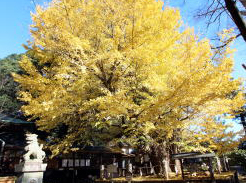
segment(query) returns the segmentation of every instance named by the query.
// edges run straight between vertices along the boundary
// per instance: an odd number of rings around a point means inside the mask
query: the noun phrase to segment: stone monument
[[[38,143],[37,136],[36,134],[26,134],[26,137],[27,145],[25,148],[26,153],[23,156],[23,161],[18,164],[15,166],[15,170],[18,174],[18,176],[17,183],[42,183],[43,181],[43,174],[46,169],[47,164],[43,164],[43,160],[45,157],[45,153],[42,149],[43,145],[39,145]]]

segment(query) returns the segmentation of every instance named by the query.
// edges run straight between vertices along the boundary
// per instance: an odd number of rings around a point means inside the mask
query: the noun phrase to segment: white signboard
[[[67,167],[68,160],[67,159],[63,159],[62,162],[62,167]]]
[[[80,161],[81,160],[77,159],[75,161],[75,167],[79,167],[80,165]]]
[[[73,167],[73,159],[69,159],[68,161],[68,165],[69,167]]]
[[[110,173],[117,173],[117,166],[112,164],[111,164],[107,166],[107,172]]]
[[[28,183],[38,183],[38,178],[29,178],[28,181]]]
[[[80,162],[80,166],[83,167],[85,166],[85,159],[81,159]]]
[[[86,166],[90,166],[90,159],[86,159]]]

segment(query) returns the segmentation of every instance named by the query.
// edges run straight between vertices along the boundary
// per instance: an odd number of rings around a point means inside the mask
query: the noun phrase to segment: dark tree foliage
[[[21,72],[19,67],[18,62],[21,58],[22,54],[12,54],[0,60],[0,113],[5,113],[5,114],[17,116],[20,115],[20,108],[21,104],[19,100],[18,102],[17,95],[18,89],[18,85],[13,79],[11,75],[12,72],[17,72],[17,73]]]
[[[245,169],[246,169],[246,150],[244,149],[237,149],[227,154],[229,158],[229,164],[232,166],[236,166],[240,165],[241,166]]]

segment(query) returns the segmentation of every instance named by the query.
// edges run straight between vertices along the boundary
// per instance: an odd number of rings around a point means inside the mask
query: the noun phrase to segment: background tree
[[[11,75],[12,72],[20,73],[20,69],[18,63],[21,59],[22,54],[12,54],[0,60],[0,113],[3,113],[16,116],[21,112],[19,112],[21,104],[17,99],[18,85],[13,79]]]
[[[15,79],[21,85],[20,99],[27,104],[21,108],[31,120],[36,120],[39,129],[51,133],[60,128],[64,130],[63,135],[57,138],[51,135],[52,141],[50,147],[54,154],[67,151],[74,147],[81,145],[115,144],[120,141],[126,142],[135,147],[148,150],[152,149],[157,154],[162,154],[157,159],[163,173],[166,167],[161,163],[168,158],[170,146],[178,139],[194,134],[189,131],[193,126],[201,126],[212,123],[215,131],[222,126],[214,122],[214,116],[228,113],[241,107],[244,101],[241,91],[232,97],[228,97],[232,92],[240,89],[240,80],[233,80],[230,75],[233,67],[232,51],[226,45],[215,57],[208,39],[199,40],[192,29],[181,29],[182,24],[179,11],[175,9],[163,6],[162,1],[148,0],[97,0],[85,1],[75,0],[71,1],[63,0],[58,1],[54,0],[45,8],[38,6],[35,14],[32,15],[33,23],[31,33],[33,38],[26,47],[37,61],[34,65],[29,58],[25,56],[21,60],[20,65],[25,74],[14,74]],[[209,139],[206,145],[200,144],[201,149],[214,150],[208,145],[213,139]],[[206,131],[199,135],[201,139],[206,136]],[[182,136],[176,134],[181,131]],[[225,32],[223,37],[230,33]]]
[[[245,121],[246,115],[246,110],[245,106],[243,107],[242,108],[239,113],[237,116],[236,114],[236,118],[239,118],[241,122],[241,123],[243,126],[245,133],[246,136],[246,119]],[[245,64],[242,64],[242,66],[246,71],[246,67]]]
[[[235,149],[235,150],[228,153],[227,156],[230,158],[229,161],[230,166],[240,166],[244,168],[245,170],[246,168],[246,150],[244,149]]]

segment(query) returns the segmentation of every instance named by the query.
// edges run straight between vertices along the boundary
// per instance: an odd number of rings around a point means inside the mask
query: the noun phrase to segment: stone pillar
[[[209,169],[211,181],[213,183],[217,182],[215,180],[213,167],[212,162],[212,158],[210,157],[208,158],[209,162]]]
[[[216,157],[216,162],[219,175],[220,173],[221,175],[221,168],[222,170],[220,161],[219,157],[216,156],[215,159]]]
[[[100,165],[100,178],[102,181],[105,177],[104,176],[104,169],[105,171],[104,166],[105,165]]]
[[[27,146],[25,148],[26,153],[25,153],[23,157],[25,159],[17,165],[15,166],[15,170],[18,174],[16,183],[43,183],[43,174],[46,169],[47,164],[43,164],[43,160],[45,157],[45,153],[42,149],[42,145],[39,145],[37,139],[37,135],[33,134],[27,134],[26,137],[27,142]]]
[[[163,161],[164,171],[164,175],[167,181],[169,179],[168,168],[168,162],[165,158]]]

